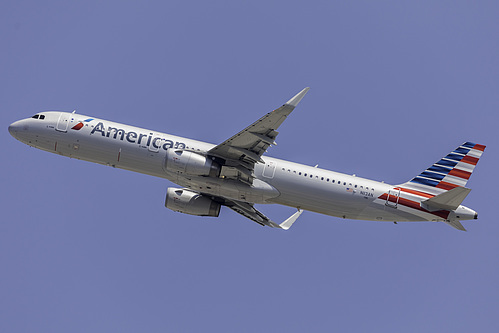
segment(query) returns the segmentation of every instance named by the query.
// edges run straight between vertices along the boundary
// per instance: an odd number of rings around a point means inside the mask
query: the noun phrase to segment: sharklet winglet
[[[296,107],[301,100],[309,90],[311,88],[307,87],[306,87],[296,95],[289,100],[289,101],[285,103],[285,105],[289,105],[295,107]]]
[[[298,218],[303,212],[303,210],[299,209],[298,210],[298,211],[291,216],[286,220],[279,225],[280,228],[284,230],[288,230]]]

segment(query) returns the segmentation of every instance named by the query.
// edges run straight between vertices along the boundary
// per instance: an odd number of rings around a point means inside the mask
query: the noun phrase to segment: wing
[[[267,226],[275,228],[280,228],[286,230],[288,230],[297,219],[304,212],[300,209],[285,221],[279,224],[275,223],[258,210],[251,204],[244,202],[229,200],[225,199],[224,205],[228,207],[234,211],[242,215],[263,226]]]
[[[254,177],[253,172],[255,163],[259,162],[263,162],[261,157],[271,145],[276,145],[275,140],[278,132],[276,131],[309,90],[308,86],[279,108],[267,114],[240,132],[208,151],[209,155],[214,156],[223,160],[221,174],[222,177],[240,180],[251,185]]]

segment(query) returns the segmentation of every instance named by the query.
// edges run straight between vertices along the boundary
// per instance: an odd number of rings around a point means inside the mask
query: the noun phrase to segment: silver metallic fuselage
[[[167,149],[185,149],[204,153],[216,145],[81,115],[61,112],[43,112],[44,120],[29,118],[12,123],[8,130],[16,139],[33,147],[61,155],[168,179],[179,185],[205,194],[253,203],[267,204],[274,203],[349,219],[388,221],[438,221],[443,219],[427,212],[389,205],[380,196],[394,188],[392,185],[265,156],[261,158],[266,163],[256,163],[254,172],[255,178],[253,185],[246,185],[236,181],[217,177],[181,176],[165,171],[165,158]],[[474,218],[476,212],[461,205],[453,214],[459,213],[461,220]]]

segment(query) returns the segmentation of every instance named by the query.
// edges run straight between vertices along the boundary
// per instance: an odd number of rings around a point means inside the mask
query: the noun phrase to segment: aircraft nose
[[[17,139],[16,134],[17,136],[17,133],[20,129],[21,128],[20,123],[20,121],[17,121],[9,125],[8,129],[10,134],[15,138]]]
[[[29,129],[28,123],[26,119],[23,119],[10,124],[8,128],[10,133],[15,139],[19,140],[23,139],[22,138]]]

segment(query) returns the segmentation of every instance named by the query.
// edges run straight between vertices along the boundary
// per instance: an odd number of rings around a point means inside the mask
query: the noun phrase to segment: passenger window
[[[310,178],[313,178],[313,175],[310,175]]]
[[[306,177],[307,175],[305,172],[304,176]]]
[[[321,180],[324,180],[324,177],[321,177]]]
[[[353,186],[356,188],[357,188],[357,185]]]
[[[300,175],[303,173],[299,172],[299,176]]]
[[[343,185],[346,185],[346,182],[343,182]]]

